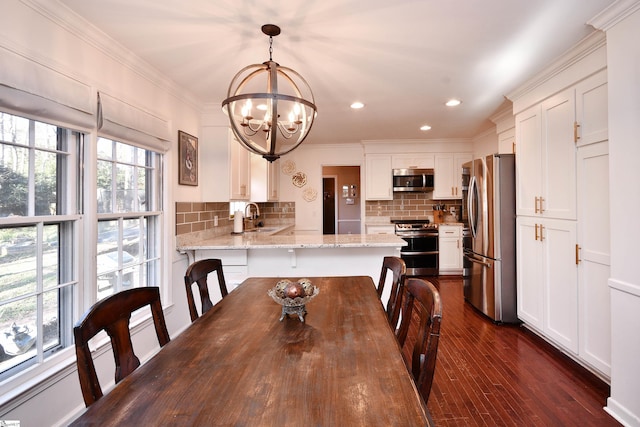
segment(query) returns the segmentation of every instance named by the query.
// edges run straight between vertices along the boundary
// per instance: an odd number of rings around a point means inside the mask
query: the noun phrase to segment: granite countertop
[[[283,248],[287,249],[306,248],[351,248],[374,247],[400,247],[406,245],[406,241],[392,234],[383,234],[369,235],[365,234],[309,235],[284,234],[294,225],[275,227],[265,227],[264,231],[254,231],[237,234],[226,233],[222,234],[200,233],[178,236],[176,248],[180,251],[210,249],[260,249]]]

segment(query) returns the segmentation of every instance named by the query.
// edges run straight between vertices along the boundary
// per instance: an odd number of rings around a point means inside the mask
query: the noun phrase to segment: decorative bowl
[[[308,279],[301,279],[294,283],[286,278],[277,282],[275,286],[267,291],[268,294],[274,301],[282,306],[281,316],[279,320],[281,321],[290,314],[296,314],[301,322],[304,322],[304,318],[306,314],[306,304],[318,295],[319,289]]]

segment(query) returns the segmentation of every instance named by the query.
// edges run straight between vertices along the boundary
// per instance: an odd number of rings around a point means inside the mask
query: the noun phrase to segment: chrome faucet
[[[245,207],[245,221],[249,221],[251,225],[250,229],[251,228],[255,228],[255,219],[259,217],[260,215],[260,211],[259,207],[256,203],[252,202],[249,202]],[[251,206],[255,206],[255,217],[251,212]]]

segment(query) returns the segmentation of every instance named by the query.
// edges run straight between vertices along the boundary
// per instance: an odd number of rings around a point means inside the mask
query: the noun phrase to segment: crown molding
[[[614,3],[605,9],[589,21],[587,23],[591,25],[595,28],[603,31],[607,31],[614,26],[626,18],[640,9],[640,1],[636,0],[619,0]]]
[[[168,91],[171,95],[198,110],[202,110],[202,103],[195,95],[191,94],[161,73],[155,68],[138,56],[133,53],[114,39],[65,5],[56,0],[19,0],[26,6],[50,20],[57,25],[111,59],[115,61],[156,86]],[[100,82],[93,82],[96,86],[100,86]]]
[[[507,98],[513,102],[528,93],[541,86],[545,83],[567,70],[602,47],[606,47],[606,36],[604,32],[597,30],[587,36],[553,62],[540,73],[530,79],[514,91],[507,95]]]

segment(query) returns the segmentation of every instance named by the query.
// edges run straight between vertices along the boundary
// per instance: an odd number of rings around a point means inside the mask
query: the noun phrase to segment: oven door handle
[[[469,254],[465,253],[464,255],[465,259],[466,259],[474,263],[480,264],[485,267],[487,268],[491,268],[492,266],[492,264],[488,262],[486,262]]]
[[[401,249],[401,255],[419,256],[430,255],[436,255],[440,252],[436,251],[402,251]]]

